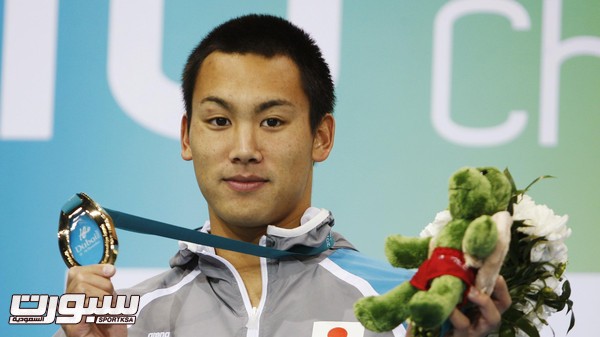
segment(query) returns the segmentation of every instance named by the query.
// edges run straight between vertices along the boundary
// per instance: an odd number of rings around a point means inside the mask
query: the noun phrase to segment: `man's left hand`
[[[509,308],[512,302],[507,285],[503,277],[499,276],[496,282],[493,292],[489,296],[472,287],[468,294],[468,299],[477,307],[476,314],[472,317],[468,317],[459,310],[455,308],[449,319],[453,326],[450,336],[455,337],[483,337],[499,327],[501,322],[501,314]]]

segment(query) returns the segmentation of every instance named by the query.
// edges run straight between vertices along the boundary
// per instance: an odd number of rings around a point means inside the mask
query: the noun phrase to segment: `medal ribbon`
[[[294,246],[287,250],[282,250],[210,234],[141,217],[110,209],[104,209],[112,219],[115,227],[121,229],[137,233],[153,235],[194,243],[256,256],[277,259],[288,257],[307,257],[317,255],[333,247],[334,239],[330,233],[321,245],[317,247],[312,247],[301,245]],[[63,212],[68,213],[77,207],[82,204],[83,200],[76,193],[62,208]]]

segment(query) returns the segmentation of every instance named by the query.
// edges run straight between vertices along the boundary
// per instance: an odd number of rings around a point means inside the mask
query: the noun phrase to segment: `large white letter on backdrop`
[[[166,77],[162,69],[162,53],[164,4],[163,0],[112,0],[110,4],[109,19],[108,68],[108,77],[109,85],[115,99],[125,113],[136,122],[149,130],[161,135],[172,138],[178,138],[180,119],[183,113],[183,104],[178,84]]]
[[[333,80],[336,82],[339,76],[341,31],[342,23],[342,0],[330,0],[326,1],[318,0],[288,0],[288,7],[287,14],[289,20],[311,34],[320,48],[329,66]]]
[[[457,124],[451,119],[450,104],[451,100],[452,40],[454,22],[464,16],[481,13],[495,14],[507,17],[515,30],[526,30],[530,28],[530,21],[527,11],[517,2],[510,0],[491,0],[487,1],[471,0],[459,0],[447,3],[438,13],[435,19],[434,26],[433,49],[431,115],[433,125],[435,129],[443,138],[458,144],[468,146],[491,146],[503,144],[516,138],[524,129],[527,123],[527,115],[525,111],[511,111],[507,120],[500,125],[480,128],[468,127]]]
[[[561,64],[566,60],[574,56],[587,55],[600,57],[600,39],[596,37],[584,36],[572,37],[561,42],[562,0],[544,0],[543,15],[541,65],[541,71],[539,143],[544,146],[556,146],[558,142],[559,98],[560,72]]]
[[[167,78],[162,70],[163,10],[165,0],[113,0],[110,4],[108,67],[109,86],[117,102],[128,116],[147,129],[164,136],[175,139],[179,138],[179,123],[184,110],[178,83]],[[334,79],[339,71],[339,47],[341,20],[341,1],[303,1],[289,0],[288,16],[291,20],[309,32],[322,46],[325,58],[331,66]],[[319,9],[315,10],[316,5]]]
[[[58,0],[39,1],[25,0],[4,0],[4,15],[0,95],[0,139],[15,140],[46,140],[52,138],[53,130],[56,62],[57,31],[58,27]]]

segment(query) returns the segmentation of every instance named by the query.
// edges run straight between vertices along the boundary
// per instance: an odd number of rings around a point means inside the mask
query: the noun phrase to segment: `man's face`
[[[333,144],[334,121],[330,115],[326,116],[314,135],[310,130],[309,117],[309,102],[301,86],[299,70],[292,60],[284,56],[268,58],[253,54],[228,54],[214,51],[203,62],[197,78],[193,97],[191,122],[184,117],[182,124],[182,157],[186,160],[193,160],[196,178],[201,191],[207,201],[212,225],[242,228],[259,228],[269,225],[291,228],[297,226],[302,213],[310,206],[313,163],[326,159]]]

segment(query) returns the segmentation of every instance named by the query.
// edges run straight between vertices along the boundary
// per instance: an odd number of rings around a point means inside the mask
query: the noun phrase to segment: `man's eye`
[[[271,127],[271,128],[274,127],[280,126],[282,123],[282,121],[278,119],[274,118],[267,118],[269,119],[265,119],[261,124],[262,126]]]
[[[217,126],[221,126],[220,127],[229,125],[230,123],[228,119],[226,118],[220,117],[218,117],[210,120],[210,124]]]

